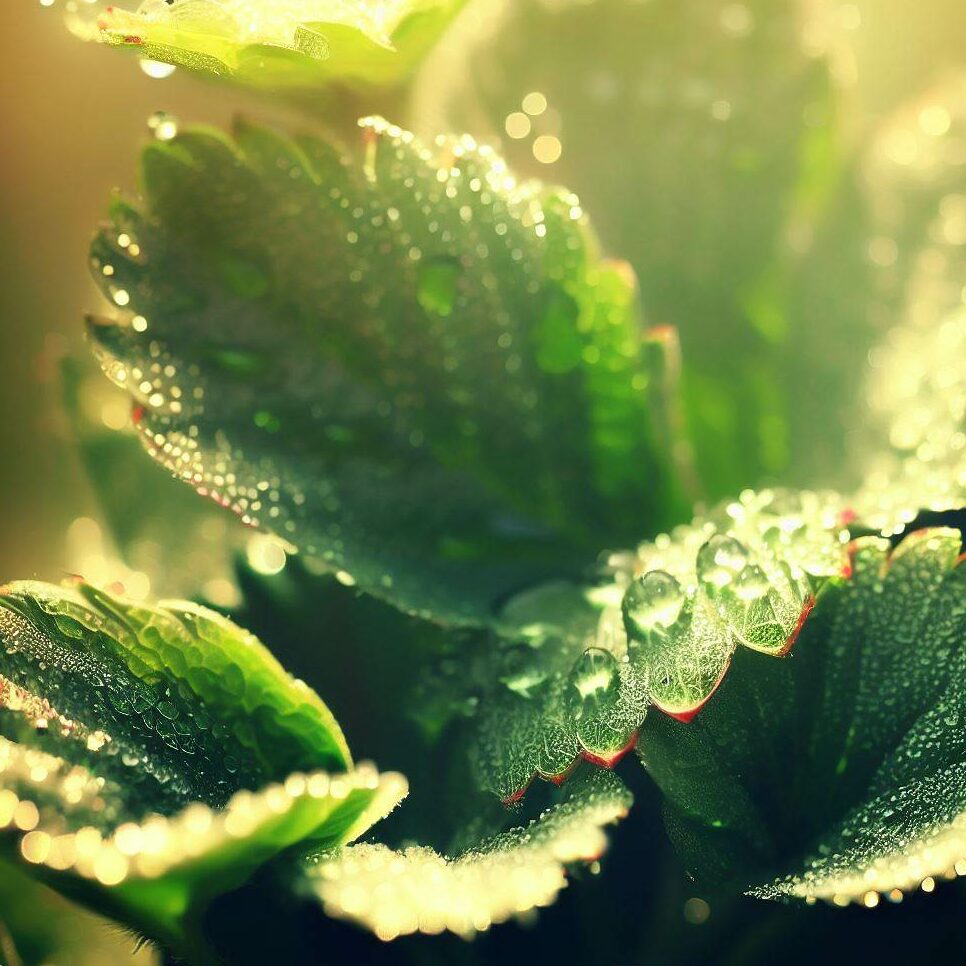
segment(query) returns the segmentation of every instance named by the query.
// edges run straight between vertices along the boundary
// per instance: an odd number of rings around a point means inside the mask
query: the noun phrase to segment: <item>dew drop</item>
[[[571,694],[578,702],[577,717],[584,717],[595,713],[602,704],[615,698],[619,687],[619,675],[617,661],[611,653],[602,649],[594,647],[584,651],[574,664],[570,677]]]
[[[153,79],[164,79],[171,76],[176,70],[175,66],[146,58],[140,58],[139,65],[144,74]]]
[[[734,538],[720,534],[715,534],[703,545],[697,554],[696,569],[699,580],[708,587],[720,589],[732,583],[749,563],[748,553],[742,544]]]
[[[737,596],[742,600],[748,602],[760,599],[767,593],[769,586],[768,580],[764,572],[757,565],[750,565],[741,570],[736,577],[734,583],[734,589]]]
[[[684,602],[684,592],[677,580],[666,572],[658,570],[649,572],[633,582],[625,594],[622,605],[626,626],[646,634],[658,626],[668,627],[677,620]]]
[[[158,111],[150,116],[147,123],[155,138],[160,141],[169,141],[175,138],[178,133],[178,123],[176,118],[163,111]]]
[[[532,648],[526,645],[522,645],[514,648],[506,654],[506,670],[499,680],[510,690],[526,698],[531,697],[534,691],[546,680],[547,674],[545,669]]]

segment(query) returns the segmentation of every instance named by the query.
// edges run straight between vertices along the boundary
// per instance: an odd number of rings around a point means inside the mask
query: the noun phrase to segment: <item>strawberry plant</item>
[[[766,961],[795,942],[742,950],[735,941],[752,916],[827,931],[831,907],[888,905],[915,891],[960,893],[944,880],[966,874],[966,579],[961,562],[966,464],[966,80],[953,75],[875,125],[859,122],[841,73],[849,39],[797,0],[637,2],[401,0],[147,0],[136,9],[70,2],[68,24],[80,37],[137,57],[158,77],[173,67],[228,86],[271,123],[240,116],[227,131],[155,115],[135,180],[112,197],[91,244],[89,268],[104,298],[85,326],[93,357],[131,410],[126,430],[96,424],[77,401],[89,360],[64,365],[65,407],[121,556],[133,565],[139,536],[151,533],[158,601],[83,575],[61,584],[17,580],[0,588],[0,839],[3,865],[130,929],[172,963],[521,961],[542,944],[584,961],[706,961],[716,953],[662,924],[662,901],[690,888],[689,923],[713,917],[731,962]],[[201,528],[233,516],[219,547],[231,579],[185,566]],[[566,888],[566,914],[544,912]]]

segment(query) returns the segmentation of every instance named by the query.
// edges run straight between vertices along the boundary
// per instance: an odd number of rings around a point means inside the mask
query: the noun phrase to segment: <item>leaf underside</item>
[[[415,932],[434,933],[449,931],[468,938],[478,931],[552,903],[566,883],[566,865],[596,861],[607,847],[604,827],[626,816],[632,798],[616,777],[604,772],[586,771],[573,780],[562,802],[525,827],[516,828],[486,840],[451,858],[421,846],[395,851],[381,845],[355,845],[319,857],[306,867],[306,886],[320,899],[327,913],[363,924],[384,941]]]
[[[294,94],[323,90],[331,84],[365,90],[392,87],[407,78],[461,7],[464,0],[385,0],[347,3],[336,0],[176,0],[171,4],[144,3],[133,13],[112,5],[100,10],[95,29],[77,32],[117,47],[133,50],[141,57],[255,87]]]

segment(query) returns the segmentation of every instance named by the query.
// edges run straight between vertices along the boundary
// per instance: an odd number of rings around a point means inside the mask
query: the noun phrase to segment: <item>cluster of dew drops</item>
[[[827,577],[848,573],[848,514],[842,511],[843,501],[834,494],[745,491],[739,499],[706,518],[642,546],[634,553],[612,554],[607,563],[613,582],[587,592],[602,609],[595,635],[574,662],[569,679],[580,716],[613,700],[621,684],[621,664],[631,663],[646,673],[662,663],[662,649],[675,648],[680,665],[697,678],[707,673],[706,661],[724,661],[738,643],[776,656],[785,653],[809,611],[816,590]],[[709,605],[716,641],[712,650],[692,627],[697,599]]]

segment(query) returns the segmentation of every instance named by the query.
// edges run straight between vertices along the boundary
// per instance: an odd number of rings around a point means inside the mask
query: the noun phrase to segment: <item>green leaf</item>
[[[220,606],[232,606],[239,599],[233,576],[233,556],[241,551],[247,534],[232,527],[233,519],[225,510],[199,499],[190,491],[143,457],[140,439],[129,418],[130,403],[127,394],[108,383],[92,358],[69,357],[61,364],[65,406],[78,452],[98,504],[98,521],[80,520],[69,530],[64,565],[72,572],[83,573],[101,586],[120,584],[129,597],[183,596],[200,592],[204,599]]]
[[[844,488],[875,469],[871,490],[899,495],[899,476],[910,473],[900,497],[911,505],[927,506],[964,477],[951,463],[928,480],[923,477],[930,464],[941,462],[964,418],[961,395],[951,391],[963,353],[962,280],[966,269],[961,241],[963,168],[956,147],[966,135],[966,77],[955,72],[934,88],[918,92],[876,128],[853,160],[808,249],[790,278],[790,339],[781,368],[790,384],[807,372],[809,386],[821,386],[823,391],[802,393],[796,399],[793,429],[801,456],[798,462],[814,477]],[[856,382],[872,410],[868,415],[856,412]],[[900,467],[898,457],[914,457],[918,467],[908,460]]]
[[[966,317],[961,284],[966,272],[966,253],[962,244],[966,210],[962,197],[962,165],[957,150],[966,134],[966,74],[960,73],[911,105],[904,106],[879,132],[865,165],[865,178],[873,186],[877,234],[868,245],[878,258],[877,301],[893,310],[884,317],[897,322],[873,353],[867,391],[874,433],[887,440],[871,463],[863,491],[867,498],[886,493],[890,500],[935,510],[962,506],[966,495],[966,451],[961,442],[966,423],[966,383],[962,363],[966,349]]]
[[[726,881],[759,895],[878,901],[878,894],[916,887],[925,878],[945,873],[964,852],[960,816],[966,808],[965,760],[961,741],[963,642],[966,638],[966,599],[963,568],[956,566],[961,544],[960,531],[941,528],[910,533],[893,551],[883,539],[865,536],[851,545],[852,573],[848,580],[832,582],[822,594],[788,661],[768,662],[746,651],[702,714],[689,726],[653,715],[644,725],[639,745],[641,757],[667,798],[669,827],[693,873]]]
[[[469,939],[477,932],[552,903],[565,884],[568,864],[596,862],[607,846],[603,828],[627,815],[632,797],[612,774],[589,772],[575,779],[562,802],[528,825],[491,837],[452,857],[418,846],[396,851],[382,845],[357,845],[319,856],[306,868],[305,886],[317,895],[329,915],[350,919],[370,929],[383,941],[416,932],[436,933],[448,930]]]
[[[534,775],[563,782],[578,756],[609,767],[632,747],[650,706],[686,722],[695,716],[719,686],[737,649],[748,649],[779,657],[789,652],[824,583],[848,566],[845,500],[833,494],[746,491],[740,498],[630,554],[614,554],[594,587],[552,584],[510,600],[501,614],[502,641],[484,646],[482,655],[466,665],[462,676],[477,685],[479,695],[474,756],[482,785],[507,800],[519,797]]]
[[[309,94],[333,85],[368,90],[397,86],[413,71],[461,7],[464,0],[391,0],[387,3],[362,0],[175,0],[171,3],[146,0],[132,13],[115,5],[98,7],[97,27],[79,31],[83,35],[136,52],[141,57],[263,89],[282,90],[308,103]]]
[[[63,588],[29,581],[6,585],[0,599],[8,636],[17,631],[25,636],[22,642],[8,640],[5,666],[12,681],[44,698],[62,694],[63,714],[82,720],[88,711],[83,702],[90,697],[104,714],[132,715],[166,746],[186,754],[186,746],[210,742],[216,732],[235,750],[228,760],[247,761],[252,780],[280,779],[293,770],[315,767],[346,768],[352,761],[338,725],[318,696],[305,685],[291,678],[258,640],[221,615],[188,602],[167,601],[153,608],[113,597],[85,583]],[[204,720],[218,724],[214,733],[196,723],[192,704],[204,705]],[[163,722],[181,721],[187,732],[173,726],[161,728]],[[102,691],[85,694],[84,683]],[[72,661],[77,661],[78,678],[72,674]]]
[[[852,535],[876,531],[898,533],[917,515],[912,501],[921,492],[930,511],[957,509],[963,502],[962,454],[953,435],[947,459],[902,462],[895,486],[883,490],[876,473],[852,499],[829,491],[746,490],[737,499],[628,553],[612,553],[590,584],[551,582],[510,598],[495,625],[499,638],[470,646],[457,679],[441,677],[454,707],[472,702],[476,719],[471,754],[481,786],[509,802],[520,797],[535,776],[561,783],[579,757],[610,767],[634,745],[650,706],[687,724],[702,710],[722,683],[736,654],[746,649],[781,658],[790,652],[825,586],[851,571],[849,544]],[[932,401],[959,406],[945,376]],[[954,426],[952,410],[940,425]]]
[[[577,573],[606,540],[622,541],[648,521],[666,521],[681,512],[671,472],[656,451],[649,404],[666,389],[651,382],[653,344],[643,341],[632,278],[623,267],[602,261],[577,199],[565,192],[515,182],[497,156],[468,139],[441,139],[433,151],[382,120],[363,121],[362,156],[344,158],[311,136],[296,141],[241,123],[233,140],[199,129],[147,148],[143,159],[144,210],[118,200],[93,247],[94,274],[122,314],[115,324],[96,319],[89,329],[108,375],[131,392],[148,451],[177,475],[253,524],[268,528],[352,581],[409,611],[455,622],[485,622],[498,599],[545,576]]]
[[[416,82],[413,114],[417,132],[455,125],[502,147],[516,171],[557,178],[573,188],[596,217],[605,246],[627,258],[639,276],[650,323],[677,327],[686,364],[682,380],[688,436],[705,496],[714,500],[785,472],[805,441],[788,433],[798,401],[783,374],[794,316],[785,278],[831,200],[841,162],[833,91],[825,59],[817,49],[813,5],[795,0],[636,2],[617,0],[548,3],[543,0],[513,0],[496,18],[485,3],[469,10],[430,57]],[[826,398],[824,385],[811,402],[816,407]]]
[[[191,919],[212,896],[240,885],[259,865],[290,847],[330,847],[352,839],[394,806],[406,791],[400,776],[379,777],[369,765],[352,768],[349,753],[337,723],[314,692],[288,676],[257,640],[218,614],[178,601],[147,607],[110,596],[84,583],[67,588],[21,581],[0,591],[0,824],[7,853],[38,866],[56,887],[141,928],[149,935],[180,948],[190,941]]]
[[[142,949],[134,950],[132,938],[124,934],[113,924],[76,905],[44,886],[29,874],[4,861],[0,869],[0,907],[3,911],[0,920],[0,948],[11,966],[38,966],[43,963],[75,963],[78,951],[100,966],[150,966],[155,960],[155,951],[147,945]]]

